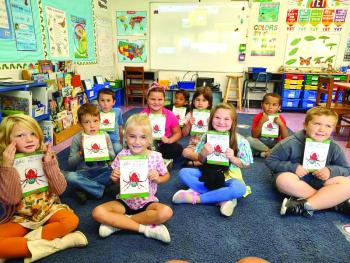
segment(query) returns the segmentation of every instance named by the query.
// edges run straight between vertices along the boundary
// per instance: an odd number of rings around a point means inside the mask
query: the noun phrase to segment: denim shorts
[[[132,215],[140,213],[146,210],[148,206],[152,204],[153,203],[155,202],[150,202],[145,205],[141,208],[135,210],[130,208],[125,202],[124,204],[124,201],[120,199],[117,199],[117,201],[121,203],[124,207],[126,212],[125,213],[125,214],[130,215]]]
[[[305,182],[313,188],[317,190],[321,189],[324,185],[325,181],[319,179],[315,177],[312,173],[308,173],[308,174],[304,176],[301,178],[299,179]],[[273,175],[273,184],[275,188],[277,188],[276,183],[277,177],[282,173],[278,173],[278,174]]]

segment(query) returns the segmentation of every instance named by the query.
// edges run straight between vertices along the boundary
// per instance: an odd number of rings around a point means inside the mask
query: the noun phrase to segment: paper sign
[[[152,135],[154,139],[159,139],[163,136],[165,135],[165,126],[166,120],[165,115],[161,114],[150,114],[149,116],[152,126]]]
[[[229,147],[229,135],[227,132],[221,133],[223,132],[209,131],[207,133],[207,143],[209,143],[213,146],[214,150],[215,151],[211,154],[207,156],[207,163],[212,164],[216,164],[220,165],[229,166],[229,161],[227,157],[226,159],[225,153],[226,151]]]
[[[119,197],[122,199],[127,199],[137,197],[148,197],[149,195],[148,165],[148,161],[147,156],[139,155],[134,155],[130,156],[120,156],[120,174],[121,172],[120,181],[120,192]]]
[[[269,120],[264,123],[263,123],[262,127],[261,134],[262,137],[277,138],[279,134],[279,126],[274,121],[275,118],[279,116],[279,114],[271,114],[273,115],[268,115]]]
[[[20,181],[22,189],[22,196],[27,196],[33,193],[47,191],[48,189],[48,183],[46,175],[45,176],[42,163],[42,159],[44,155],[43,152],[38,152],[31,154],[16,154],[14,165],[15,168],[18,172],[20,176]]]
[[[106,113],[104,112],[100,112],[100,130],[103,131],[114,131],[115,129],[115,117],[116,113],[113,111]]]
[[[179,121],[179,124],[181,128],[184,124],[186,113],[186,107],[176,107],[174,105],[172,111],[176,117]]]
[[[84,154],[85,162],[99,161],[108,160],[110,159],[107,144],[106,137],[104,133],[101,132],[95,135],[91,135],[83,134],[83,142]]]
[[[193,112],[193,117],[195,120],[195,121],[191,128],[191,135],[199,134],[204,133],[208,131],[208,124],[210,113],[210,111],[208,110],[200,110],[194,109]]]
[[[303,167],[310,172],[318,170],[324,167],[325,167],[328,153],[330,144],[330,140],[326,140],[322,142],[317,142],[311,139],[312,138],[307,138],[305,144],[303,163]]]

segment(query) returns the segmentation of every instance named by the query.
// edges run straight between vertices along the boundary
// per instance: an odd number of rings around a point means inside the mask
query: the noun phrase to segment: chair
[[[227,85],[224,96],[223,102],[232,101],[236,100],[237,102],[237,108],[240,110],[242,110],[242,106],[241,83],[241,79],[243,78],[243,74],[241,73],[232,73],[234,74],[226,75],[226,76],[228,79]],[[231,93],[234,92],[235,96],[233,97],[229,97],[230,93]]]
[[[124,70],[125,92],[125,105],[128,106],[129,100],[129,98],[131,98],[133,103],[135,97],[136,98],[142,98],[142,103],[144,107],[145,103],[146,93],[148,88],[148,84],[145,83],[144,72],[144,67],[131,67],[125,66]]]
[[[260,72],[258,73],[253,73],[253,75],[252,80],[246,79],[244,82],[243,92],[244,98],[243,105],[245,108],[247,104],[249,110],[249,93],[266,93],[268,90],[268,81],[271,80],[272,74],[267,72]]]

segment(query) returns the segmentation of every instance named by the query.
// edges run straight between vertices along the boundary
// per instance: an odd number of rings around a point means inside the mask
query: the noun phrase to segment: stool
[[[227,75],[226,76],[228,79],[227,87],[226,88],[223,101],[225,102],[235,100],[237,101],[237,108],[240,110],[242,110],[242,103],[241,98],[242,100],[241,87],[241,80],[243,77],[243,73],[235,73]],[[231,91],[235,91],[236,96],[232,98],[233,97],[229,98],[229,94]],[[235,86],[236,85],[232,85],[232,81],[234,81],[238,84]]]

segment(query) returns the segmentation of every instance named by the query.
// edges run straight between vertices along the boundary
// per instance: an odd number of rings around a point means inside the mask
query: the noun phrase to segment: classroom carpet
[[[303,262],[350,262],[350,236],[341,231],[342,226],[350,223],[350,217],[331,211],[317,212],[310,218],[288,216],[283,218],[279,214],[282,197],[271,187],[271,175],[264,163],[264,159],[256,158],[251,168],[242,170],[247,184],[252,187],[252,194],[246,198],[240,199],[232,217],[227,218],[220,215],[218,207],[209,205],[171,204],[172,195],[178,190],[184,188],[178,177],[178,172],[184,162],[177,159],[171,174],[171,179],[166,183],[159,186],[157,195],[160,201],[172,207],[174,215],[166,224],[171,236],[171,244],[165,244],[159,241],[147,238],[143,235],[124,231],[120,231],[104,239],[98,236],[99,224],[92,219],[91,214],[92,209],[98,205],[112,199],[105,197],[101,200],[89,200],[85,205],[81,206],[76,202],[68,190],[62,197],[62,201],[70,205],[80,217],[79,230],[85,233],[89,241],[89,245],[85,248],[73,248],[57,253],[42,260],[41,262],[105,262],[165,262],[171,259],[183,259],[189,262],[235,262],[242,257],[251,256],[257,256],[276,263],[284,262],[288,263]],[[244,135],[248,135],[253,115],[238,114],[238,122],[241,127],[237,130]],[[65,169],[69,148],[58,154],[61,169]],[[125,113],[124,118],[141,110],[137,108]]]

